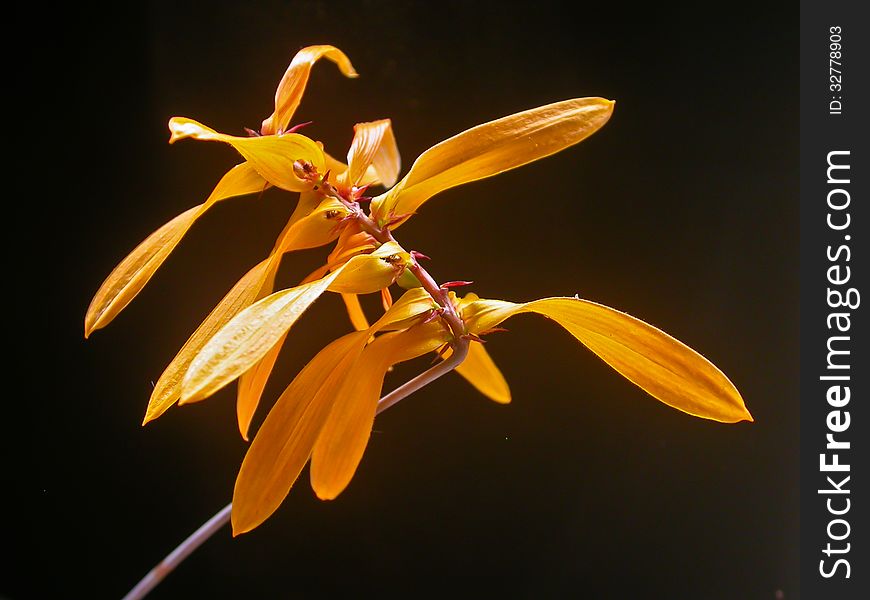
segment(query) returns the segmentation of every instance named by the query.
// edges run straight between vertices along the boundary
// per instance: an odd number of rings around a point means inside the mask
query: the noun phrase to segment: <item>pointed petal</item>
[[[380,246],[377,250],[369,254],[355,256],[339,268],[341,275],[329,285],[329,290],[335,292],[364,294],[377,292],[393,283],[397,277],[410,261],[410,255],[406,252],[394,241]]]
[[[512,315],[525,312],[536,312],[554,320],[622,375],[662,402],[689,414],[722,422],[734,422],[752,419],[738,391],[727,377],[705,358],[687,346],[651,325],[609,307],[576,298],[549,298],[522,304],[516,304],[494,300],[480,300],[465,307],[462,313],[470,332],[477,333],[494,327]]]
[[[163,372],[153,389],[144,420],[143,425],[158,417],[179,400],[182,389],[182,381],[193,360],[211,338],[226,324],[241,311],[252,304],[256,299],[268,277],[272,266],[269,259],[263,261],[249,271],[227,294],[206,318],[191,336]]]
[[[278,86],[275,98],[275,110],[272,115],[263,121],[261,131],[264,135],[270,135],[285,130],[301,101],[313,65],[321,58],[325,58],[336,64],[343,75],[350,78],[359,77],[347,56],[335,47],[327,45],[317,45],[303,48],[295,55]]]
[[[393,189],[373,200],[372,209],[383,221],[391,214],[412,214],[428,199],[438,193],[455,186],[488,177],[548,156],[581,141],[602,127],[612,114],[614,102],[600,98],[581,98],[559,102],[519,113],[480,125],[459,134],[427,150],[416,160],[409,173]]]
[[[370,333],[410,328],[419,317],[430,312],[438,307],[430,295],[422,288],[415,288],[405,292],[385,313],[371,328]]]
[[[191,362],[182,383],[181,403],[196,402],[206,398],[250,369],[276,345],[302,314],[327,288],[337,274],[333,273],[325,278],[300,286],[272,294],[243,310],[213,336]]]
[[[336,340],[322,350],[297,376],[275,403],[258,432],[244,459],[236,481],[233,500],[232,521],[234,536],[256,527],[275,511],[287,495],[309,457],[313,446],[329,413],[339,387],[344,383],[352,365],[363,348],[368,336],[367,332],[354,332]]]
[[[243,440],[248,441],[248,433],[252,419],[260,402],[265,387],[287,335],[286,332],[283,337],[252,368],[240,376],[238,385],[237,398],[237,420]]]
[[[327,263],[333,265],[338,265],[343,263],[353,256],[362,253],[370,252],[376,249],[380,244],[369,234],[361,231],[358,222],[354,221],[343,227],[337,243],[333,250],[328,256]]]
[[[471,343],[469,347],[468,354],[465,359],[455,370],[460,375],[479,391],[488,398],[500,404],[508,404],[511,400],[511,395],[509,387],[502,373],[496,365],[483,345],[479,343]],[[441,358],[447,359],[452,353],[450,348]]]
[[[380,291],[382,301],[382,305],[385,312],[389,310],[393,304],[393,300],[392,295],[388,287],[384,287]]]
[[[300,218],[283,232],[274,252],[283,253],[322,246],[338,238],[340,232],[337,226],[343,218],[349,214],[348,210],[341,202],[327,197],[309,214]]]
[[[369,325],[368,321],[359,301],[358,294],[341,294],[342,298],[344,302],[351,322],[355,329],[359,331],[368,329]]]
[[[387,188],[392,187],[396,182],[400,168],[400,158],[390,119],[384,119],[379,121],[359,123],[354,126],[354,137],[347,158],[349,167],[345,177],[345,184],[359,187],[365,178],[369,167],[373,168],[380,182]]]
[[[340,391],[336,396],[328,418],[315,444],[311,459],[311,483],[318,497],[324,500],[335,498],[349,483],[361,459],[368,441],[386,373],[390,366],[430,352],[447,341],[449,335],[439,323],[419,325],[405,331],[385,334],[366,347],[353,367]]]
[[[215,203],[227,198],[259,192],[268,185],[249,164],[241,163],[225,174],[214,189],[205,203],[190,209],[179,215],[152,234],[138,246],[116,267],[99,288],[88,309],[85,319],[85,338],[95,330],[105,326],[138,294],[186,233],[198,217]]]
[[[385,244],[374,253],[355,257],[322,279],[275,293],[260,300],[235,316],[207,342],[191,363],[183,379],[180,404],[203,400],[250,369],[274,347],[309,306],[327,290],[348,293],[371,293],[391,283],[402,267],[390,261],[402,250],[397,243]]]
[[[300,134],[273,135],[254,137],[238,137],[219,133],[194,120],[182,117],[174,117],[168,122],[171,133],[170,144],[189,137],[198,140],[223,142],[232,145],[267,182],[283,189],[296,192],[310,190],[313,184],[296,176],[293,166],[296,161],[308,161],[321,173],[325,172],[325,158],[321,149],[314,141]]]

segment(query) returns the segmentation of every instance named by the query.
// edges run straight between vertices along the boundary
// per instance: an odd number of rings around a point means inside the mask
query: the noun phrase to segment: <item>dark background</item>
[[[401,243],[431,255],[436,279],[472,279],[480,296],[516,300],[574,294],[619,308],[658,326],[703,353],[735,381],[757,422],[725,425],[689,417],[644,395],[554,325],[532,316],[516,318],[486,346],[511,382],[514,404],[504,407],[488,402],[457,376],[445,378],[379,418],[363,463],[347,491],[331,504],[316,500],[304,474],[281,509],[259,529],[233,540],[225,528],[157,588],[153,598],[208,597],[306,598],[433,594],[442,587],[461,597],[480,587],[485,597],[698,598],[798,598],[798,499],[797,6],[792,3],[636,6],[533,3],[314,2],[195,5],[160,3],[114,12],[81,8],[50,18],[44,98],[64,119],[56,171],[63,185],[41,190],[52,206],[52,313],[46,324],[57,370],[37,404],[40,469],[25,518],[36,549],[20,560],[39,564],[41,576],[19,568],[5,570],[0,592],[12,597],[119,597],[184,537],[227,502],[246,444],[238,437],[231,388],[200,405],[172,409],[155,423],[139,427],[152,384],[196,325],[240,276],[267,253],[296,199],[278,192],[222,203],[201,219],[139,297],[108,327],[82,340],[83,313],[103,278],[136,244],[171,217],[204,200],[219,176],[239,159],[227,146],[192,142],[166,146],[168,117],[186,115],[230,134],[259,124],[271,111],[274,87],[296,50],[312,43],[332,43],[346,52],[362,77],[345,80],[330,63],[317,65],[296,121],[315,120],[307,132],[342,157],[355,122],[392,117],[406,171],[417,155],[435,143],[475,124],[556,100],[598,95],[618,100],[613,120],[597,135],[555,157],[438,195],[397,235]],[[350,329],[338,297],[320,300],[294,330],[265,396],[270,402],[323,344]],[[288,286],[321,262],[323,249],[290,257],[281,276]],[[388,387],[426,366],[424,361],[398,370]]]

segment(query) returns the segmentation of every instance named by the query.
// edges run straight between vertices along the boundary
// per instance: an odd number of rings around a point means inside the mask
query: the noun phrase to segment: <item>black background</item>
[[[515,402],[506,408],[486,401],[458,377],[447,377],[378,418],[366,456],[350,487],[334,503],[316,501],[304,473],[281,509],[259,529],[233,540],[224,529],[159,586],[153,597],[354,597],[365,593],[427,595],[442,587],[461,597],[477,589],[510,597],[789,598],[798,597],[798,99],[797,7],[793,3],[623,6],[574,3],[306,3],[160,4],[114,12],[83,9],[52,17],[43,97],[63,119],[59,185],[40,192],[53,208],[50,338],[56,371],[37,398],[40,476],[27,517],[41,575],[6,571],[0,591],[14,598],[46,596],[118,597],[179,541],[228,501],[246,445],[237,435],[232,389],[196,406],[176,408],[145,428],[139,426],[154,381],[197,324],[233,283],[268,252],[295,199],[277,192],[221,204],[201,219],[144,291],[108,328],[82,340],[83,313],[102,279],[138,242],[171,217],[200,202],[237,156],[224,145],[189,142],[167,147],[167,119],[185,115],[232,134],[270,114],[275,85],[298,47],[331,43],[346,51],[362,77],[347,81],[328,63],[317,65],[296,121],[315,120],[306,133],[343,156],[355,122],[391,117],[406,168],[423,149],[470,126],[527,108],[577,96],[603,96],[617,100],[614,117],[599,134],[553,158],[436,196],[397,236],[404,245],[432,255],[431,270],[437,279],[472,279],[480,296],[519,301],[575,293],[646,319],[705,354],[735,382],[757,422],[725,425],[688,417],[647,397],[553,325],[534,317],[517,318],[487,346],[511,384]],[[318,348],[350,328],[337,297],[324,297],[296,327],[265,396],[272,400]],[[321,262],[323,250],[290,257],[281,276],[288,286]],[[425,366],[425,361],[399,369],[389,386]]]

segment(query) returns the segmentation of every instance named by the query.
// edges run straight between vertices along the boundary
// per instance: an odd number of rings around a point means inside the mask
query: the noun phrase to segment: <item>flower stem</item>
[[[144,597],[183,561],[189,555],[216,532],[229,522],[231,513],[232,504],[230,503],[222,509],[187,538],[159,563],[133,588],[124,596],[122,600],[139,600]]]
[[[141,600],[188,556],[215,533],[230,521],[232,502],[223,508],[179,545],[157,565],[133,588],[121,600]],[[377,414],[384,412],[403,399],[456,368],[466,357],[470,342],[463,338],[453,345],[453,354],[445,360],[403,384],[379,400],[377,408]]]

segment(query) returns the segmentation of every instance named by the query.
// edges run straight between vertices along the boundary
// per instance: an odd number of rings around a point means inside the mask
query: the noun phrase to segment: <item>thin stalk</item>
[[[222,509],[186,539],[159,563],[133,588],[121,600],[141,600],[188,556],[215,533],[230,521],[232,502]],[[466,357],[470,342],[466,339],[462,339],[453,347],[453,354],[445,360],[403,384],[379,400],[377,408],[377,414],[384,412],[403,399],[456,368]]]
[[[186,539],[159,563],[133,588],[124,596],[122,600],[139,600],[143,598],[188,556],[216,532],[229,522],[231,513],[232,504],[230,503],[222,509]]]

